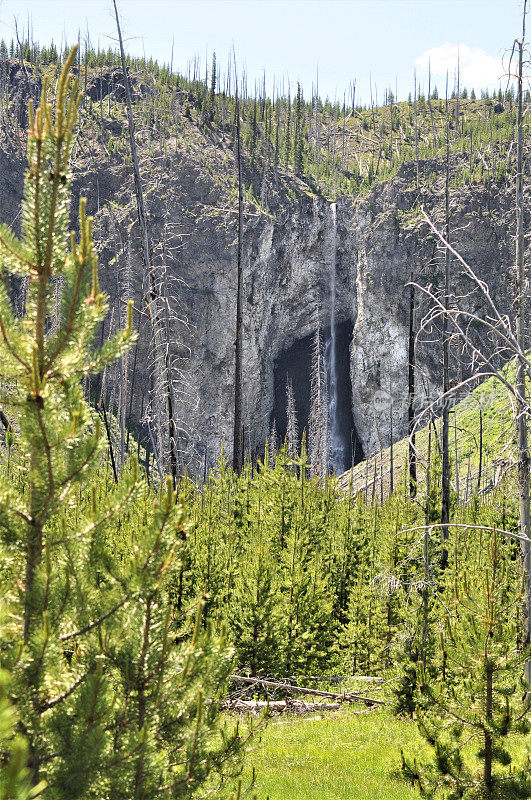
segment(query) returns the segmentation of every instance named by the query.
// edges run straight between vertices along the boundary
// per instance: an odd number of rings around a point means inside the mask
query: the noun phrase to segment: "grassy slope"
[[[394,174],[399,164],[415,158],[415,124],[417,128],[418,154],[420,159],[443,158],[446,144],[446,104],[444,99],[432,99],[429,104],[423,100],[418,106],[416,122],[412,101],[363,109],[358,107],[344,116],[340,114],[335,118],[333,111],[323,114],[321,145],[327,156],[332,152],[339,163],[339,169],[344,177],[357,173],[365,179],[361,183],[366,189],[371,182],[368,176],[372,169],[373,180],[385,180]],[[503,106],[496,106],[495,101],[460,99],[457,104],[454,99],[448,102],[450,148],[453,154],[461,156],[464,171],[461,180],[479,182],[492,177],[501,177],[509,165],[507,154],[510,141],[514,138],[514,103],[510,101]],[[314,161],[308,171],[324,185],[331,182],[330,166],[317,176]],[[421,184],[430,179],[421,166],[420,175]],[[348,182],[340,181],[342,191],[349,193]],[[460,181],[457,175],[453,177],[458,185]],[[504,111],[496,113],[494,107]],[[472,177],[469,169],[472,165]]]
[[[515,461],[515,446],[513,435],[511,406],[505,388],[493,378],[484,382],[456,405],[450,416],[450,434],[452,469],[452,485],[456,489],[456,475],[459,475],[459,491],[461,499],[468,499],[481,482],[480,490],[487,490],[492,483],[496,483],[505,471]],[[381,476],[383,475],[384,490],[390,484],[391,450],[387,448],[359,464],[340,478],[340,485],[345,489],[351,486],[353,492],[364,491],[367,483],[370,496],[376,473],[376,493],[380,491]],[[403,477],[408,455],[408,438],[393,445],[393,471],[395,488]],[[418,473],[419,486],[424,485],[428,446],[428,428],[424,427],[416,434],[416,445],[419,466]],[[482,468],[479,476],[480,458],[480,430],[482,426]],[[434,425],[440,442],[441,422],[439,418]],[[436,447],[432,429],[432,456]]]

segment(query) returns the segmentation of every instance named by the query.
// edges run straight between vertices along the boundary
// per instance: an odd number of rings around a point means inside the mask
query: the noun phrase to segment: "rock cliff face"
[[[382,391],[393,395],[393,434],[401,438],[407,431],[407,372],[409,315],[407,282],[413,277],[422,284],[441,285],[443,260],[427,227],[414,217],[407,225],[407,215],[423,200],[436,221],[441,221],[436,189],[423,199],[412,188],[407,165],[392,182],[377,187],[364,199],[341,198],[338,202],[337,255],[337,322],[350,320],[353,325],[350,359],[353,416],[356,431],[366,453],[390,442],[390,411],[375,404]],[[273,409],[275,363],[293,343],[315,332],[319,317],[324,328],[330,322],[331,218],[329,203],[303,195],[281,211],[277,219],[260,216],[247,222],[245,237],[244,372],[247,426],[257,444],[264,441]],[[196,419],[211,452],[218,450],[220,440],[231,441],[235,271],[234,249],[227,240],[214,239],[207,249],[202,236],[195,234],[196,246],[189,257],[186,244],[182,253],[187,275],[194,264],[202,293],[189,308],[195,328],[191,350],[200,401]],[[509,187],[475,187],[457,196],[452,216],[453,239],[456,247],[490,286],[493,297],[502,310],[509,310],[512,300],[512,240],[510,231],[511,195]],[[440,352],[435,331],[419,342],[418,365],[428,380],[432,398],[441,387]],[[472,288],[461,279],[457,265],[452,270],[453,287],[464,292]],[[470,308],[482,313],[482,304],[474,294],[467,300]],[[428,308],[427,302],[417,295],[419,320]],[[454,372],[464,368],[455,362]]]
[[[440,291],[443,285],[444,255],[423,219],[416,212],[423,205],[431,218],[443,231],[444,218],[440,199],[443,195],[442,166],[432,162],[422,164],[423,171],[432,175],[433,183],[429,191],[417,192],[414,188],[413,165],[403,165],[395,179],[375,187],[367,197],[352,207],[352,227],[345,239],[348,248],[352,282],[356,287],[356,309],[351,355],[354,421],[366,451],[371,453],[381,444],[388,446],[390,433],[390,412],[386,404],[378,403],[382,391],[393,396],[393,433],[400,437],[407,433],[407,383],[409,304],[408,282],[412,280]],[[502,313],[510,311],[514,294],[513,269],[513,215],[511,186],[467,187],[455,192],[452,199],[450,228],[452,245],[488,285],[493,299]],[[417,389],[419,406],[426,403],[426,387],[434,399],[442,388],[440,332],[435,327],[420,334],[417,346]],[[484,302],[457,262],[453,260],[451,266],[451,291],[463,297],[462,307],[484,317],[488,312]],[[470,372],[469,357],[460,351],[461,344],[457,340],[451,351],[451,368],[455,378],[464,377]],[[416,290],[416,329],[431,306],[423,292]]]
[[[186,388],[181,413],[200,459],[214,460],[225,442],[229,454],[232,436],[236,261],[236,221],[232,179],[234,163],[228,136],[197,137],[192,146],[169,140],[163,148],[145,144],[142,167],[149,176],[148,202],[156,263],[166,265],[173,279],[180,279],[172,291],[175,321],[171,330],[182,345],[182,372]],[[353,328],[350,355],[353,418],[356,432],[366,454],[389,442],[390,410],[374,404],[381,391],[392,394],[394,437],[405,435],[408,415],[403,401],[407,390],[408,282],[412,276],[421,283],[441,284],[442,257],[416,210],[422,203],[441,224],[442,165],[434,162],[422,164],[423,177],[430,175],[429,190],[415,191],[412,165],[403,165],[395,179],[373,188],[365,198],[340,197],[337,203],[336,322],[351,321]],[[314,333],[319,322],[325,328],[330,322],[330,277],[333,266],[333,223],[329,201],[311,194],[307,187],[293,179],[289,193],[280,190],[270,198],[271,213],[263,213],[255,202],[246,203],[244,255],[244,412],[248,446],[258,451],[268,433],[273,412],[275,364],[294,343]],[[141,273],[131,169],[116,159],[104,159],[94,143],[77,149],[74,167],[74,194],[87,194],[91,213],[95,214],[102,278],[116,308],[115,323],[121,312],[116,298],[133,293],[138,310],[142,308]],[[512,301],[511,189],[507,185],[462,188],[453,192],[452,241],[490,286],[495,300],[507,311]],[[23,178],[23,160],[17,147],[4,143],[0,149],[0,219],[14,223]],[[129,390],[133,389],[133,417],[138,421],[149,384],[147,325],[139,314],[140,336],[134,387],[130,357]],[[430,384],[432,395],[440,388],[439,347],[433,334],[434,343],[419,344],[418,365]],[[481,306],[473,295],[468,303],[479,310]],[[453,281],[460,285],[457,267],[452,269]],[[428,308],[422,299],[418,313],[420,317]],[[187,326],[176,321],[186,316]]]

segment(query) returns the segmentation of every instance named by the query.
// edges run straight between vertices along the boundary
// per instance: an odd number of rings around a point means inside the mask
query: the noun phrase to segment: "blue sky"
[[[398,88],[398,98],[405,98],[412,89],[414,68],[420,82],[427,86],[427,68],[430,60],[435,83],[442,90],[447,69],[453,84],[458,49],[460,56],[462,83],[477,89],[497,87],[504,72],[503,57],[521,31],[521,0],[159,0],[120,0],[119,4],[128,49],[135,54],[147,53],[162,62],[169,62],[173,40],[175,67],[184,70],[193,56],[210,59],[214,51],[223,67],[234,44],[238,62],[245,65],[251,86],[266,70],[269,86],[274,75],[278,81],[301,82],[306,97],[310,94],[318,70],[320,95],[341,98],[355,78],[358,98],[368,101],[370,74],[381,99],[386,87]],[[111,0],[0,0],[0,36],[10,40],[15,16],[21,29],[31,20],[34,38],[44,42],[76,41],[79,29],[83,37],[88,29],[92,43],[116,46]]]

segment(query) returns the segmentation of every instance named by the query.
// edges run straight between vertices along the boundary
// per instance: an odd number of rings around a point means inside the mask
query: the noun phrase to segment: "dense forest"
[[[2,147],[12,155],[28,148],[20,211],[0,226],[0,357],[0,799],[177,798],[260,796],[260,776],[248,772],[276,701],[291,705],[322,699],[356,707],[392,726],[392,718],[417,720],[423,743],[418,755],[396,741],[396,797],[419,797],[485,799],[530,797],[529,752],[531,573],[527,384],[531,376],[527,344],[524,185],[528,177],[523,119],[531,99],[523,84],[524,38],[515,43],[516,87],[479,97],[459,85],[444,94],[435,86],[399,102],[390,90],[367,107],[357,104],[354,81],[341,104],[280,86],[268,97],[264,83],[251,89],[233,59],[224,73],[215,58],[202,76],[197,61],[181,76],[170,66],[130,58],[122,51],[42,47],[28,40],[0,44],[0,127]],[[242,418],[242,247],[244,206],[271,216],[293,192],[309,193],[334,202],[340,193],[359,197],[407,164],[418,193],[439,175],[446,213],[441,227],[434,224],[419,200],[402,225],[421,218],[443,253],[444,281],[436,288],[414,275],[408,285],[407,437],[375,451],[338,477],[329,452],[333,443],[335,312],[330,316],[328,352],[319,328],[313,343],[310,424],[299,430],[292,387],[288,382],[286,439],[279,442],[274,428],[262,451],[246,449]],[[180,287],[157,263],[145,195],[157,191],[144,175],[169,148],[199,150],[203,141],[216,142],[227,157],[225,168],[212,167],[236,213],[234,447],[192,470],[180,448],[180,352],[168,300]],[[514,184],[516,243],[515,301],[509,314],[499,310],[485,283],[452,246],[450,196],[464,186]],[[131,296],[112,306],[98,273],[99,233],[72,176],[75,160],[104,158],[109,166],[118,162],[134,174],[141,262],[128,265]],[[132,417],[125,364],[150,359],[150,414],[140,426]],[[442,397],[429,398],[430,383],[414,356],[421,336],[436,337],[441,354]],[[470,281],[489,311],[473,310],[461,285],[450,284],[450,267]],[[149,331],[150,347],[139,351],[135,316]],[[456,378],[449,367],[455,351],[469,367]],[[142,309],[133,295],[133,272],[142,283]],[[420,385],[427,401],[420,408],[413,402]]]

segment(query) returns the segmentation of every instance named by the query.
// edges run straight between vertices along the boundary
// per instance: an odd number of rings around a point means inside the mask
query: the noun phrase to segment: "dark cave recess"
[[[274,403],[271,424],[275,423],[279,441],[283,442],[286,436],[287,426],[287,383],[289,378],[292,382],[299,432],[307,431],[310,413],[312,357],[314,345],[315,333],[296,341],[290,348],[281,352],[275,361],[274,368]],[[363,459],[363,451],[355,429],[352,413],[352,388],[350,374],[350,345],[352,337],[353,327],[350,320],[337,324],[336,331],[338,393],[338,421],[341,436],[344,442],[345,459],[341,471],[348,469]],[[324,329],[323,334],[323,342],[329,338],[330,329]]]

